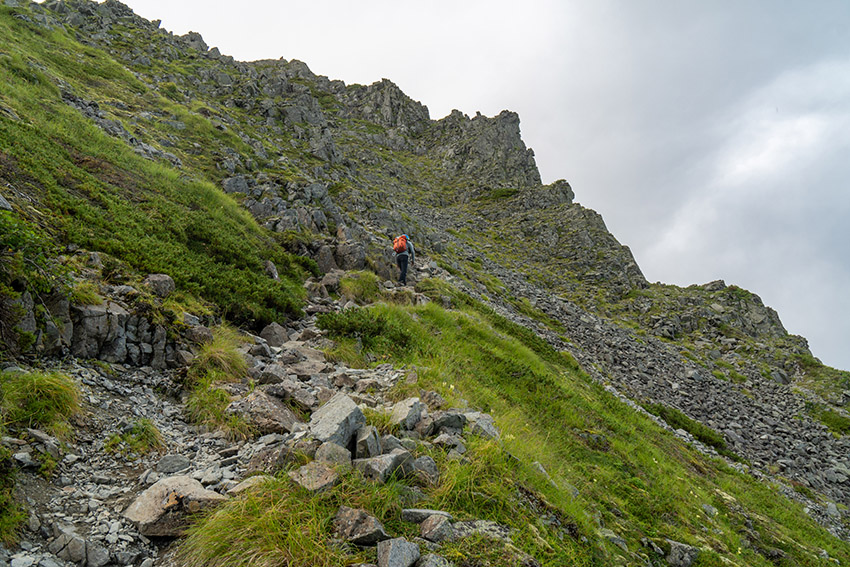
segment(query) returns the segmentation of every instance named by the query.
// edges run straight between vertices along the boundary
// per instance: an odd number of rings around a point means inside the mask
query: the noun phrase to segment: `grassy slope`
[[[326,317],[323,326],[338,330],[335,356],[363,362],[353,345],[355,333],[376,359],[420,368],[418,385],[400,385],[393,395],[399,399],[432,388],[458,407],[466,403],[494,414],[503,434],[502,442],[470,442],[469,461],[448,460],[439,449],[419,449],[437,460],[442,475],[439,486],[423,488],[429,498],[415,506],[445,509],[459,519],[490,519],[514,528],[513,545],[547,565],[597,565],[632,564],[654,555],[639,543],[646,537],[663,545],[665,537],[703,548],[697,565],[796,566],[829,564],[817,555],[822,548],[843,564],[850,561],[850,547],[819,528],[796,503],[786,500],[778,491],[732,469],[720,460],[705,458],[611,395],[578,370],[573,360],[553,350],[528,331],[509,322],[475,302],[454,294],[459,310],[445,310],[434,303],[415,307],[379,303],[365,316],[360,311]],[[374,559],[366,552],[346,551],[331,547],[332,518],[341,504],[366,508],[384,522],[391,534],[411,537],[416,528],[400,521],[400,509],[405,506],[405,483],[393,481],[386,486],[371,486],[350,473],[341,485],[319,496],[310,496],[284,481],[273,481],[259,491],[232,502],[197,525],[184,550],[189,565],[202,566],[231,564],[272,565],[282,556],[293,565],[338,565]],[[460,565],[514,565],[517,560],[509,547],[472,539],[445,546],[440,552]],[[605,527],[626,539],[627,553],[598,534]],[[531,463],[540,461],[555,482],[551,484]],[[450,294],[442,285],[429,282],[428,292]],[[709,516],[702,505],[715,507],[717,516]],[[357,321],[356,330],[346,326],[347,321]],[[300,528],[292,533],[293,517]]]
[[[298,313],[302,294],[297,282],[304,276],[296,261],[236,203],[205,179],[205,172],[185,167],[183,171],[138,157],[124,142],[106,135],[82,114],[62,102],[57,80],[65,81],[77,96],[91,100],[119,100],[136,109],[153,107],[184,111],[149,89],[124,68],[98,50],[78,44],[61,31],[46,31],[11,17],[12,10],[0,6],[0,104],[12,110],[21,120],[0,117],[0,159],[3,181],[26,195],[31,205],[19,207],[22,215],[60,244],[70,243],[110,254],[140,273],[163,272],[173,276],[179,287],[217,304],[225,315],[240,322],[258,325]],[[201,115],[186,121],[197,135],[215,131]],[[265,260],[274,261],[284,279],[274,283],[262,273]]]

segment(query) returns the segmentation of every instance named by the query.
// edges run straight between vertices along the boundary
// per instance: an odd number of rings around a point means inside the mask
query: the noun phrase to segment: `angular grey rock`
[[[335,468],[350,469],[352,465],[351,454],[349,450],[332,442],[325,442],[316,450],[315,461]]]
[[[334,520],[334,528],[337,534],[349,543],[365,546],[374,545],[381,541],[390,539],[383,526],[377,519],[361,509],[355,509],[345,506],[341,506]]]
[[[276,322],[272,322],[261,331],[260,336],[272,347],[280,347],[289,340],[288,338],[288,334],[285,327]]]
[[[397,470],[402,477],[406,473],[405,469],[411,467],[412,461],[412,455],[405,449],[394,449],[391,453],[364,459],[357,459],[353,461],[354,467],[361,472],[366,479],[375,482],[385,483]]]
[[[359,459],[379,456],[382,452],[381,440],[379,436],[378,431],[374,426],[364,426],[357,431],[356,436],[356,446],[355,457]]]
[[[690,567],[698,557],[700,549],[695,547],[668,539],[667,541],[670,545],[670,550],[666,558],[668,564],[672,567]]]
[[[447,541],[451,541],[454,537],[454,532],[450,520],[443,515],[437,514],[429,517],[420,524],[420,533],[423,538],[436,543],[441,543]]]
[[[256,390],[243,399],[232,402],[226,409],[226,413],[241,415],[251,425],[263,434],[272,433],[290,433],[296,425],[301,423],[296,415],[282,402],[260,390]]]
[[[142,493],[124,512],[124,517],[133,522],[141,534],[147,536],[162,536],[173,537],[181,535],[188,525],[191,515],[209,507],[222,503],[226,497],[203,487],[199,481],[187,476],[172,476],[160,480]]]
[[[338,393],[326,403],[313,413],[309,425],[309,430],[316,439],[323,442],[330,441],[342,446],[347,447],[353,435],[365,422],[365,417],[359,407],[344,393]]]
[[[109,550],[99,545],[97,545],[91,542],[87,542],[86,553],[87,567],[102,567],[108,564],[110,560],[110,554]]]
[[[76,563],[80,563],[86,560],[86,541],[76,533],[72,526],[55,524],[54,527],[54,539],[48,546],[49,551],[61,559]]]
[[[315,259],[318,266],[322,273],[325,274],[339,270],[334,256],[331,246],[324,245],[319,249]]]
[[[432,428],[432,432],[439,432],[443,429],[458,430],[463,430],[463,429],[467,422],[466,416],[458,410],[447,410],[449,411],[439,412],[433,415]]]
[[[387,434],[381,437],[382,451],[383,454],[389,453],[396,449],[404,449],[404,447],[399,439],[393,435]]]
[[[298,409],[309,412],[316,408],[319,404],[317,397],[310,392],[301,383],[285,378],[276,383],[263,387],[264,392],[276,397],[292,403]],[[268,380],[270,367],[282,368],[278,365],[270,365],[262,374],[260,380],[265,383]]]
[[[432,457],[426,455],[416,458],[412,464],[414,476],[425,484],[428,485],[436,485],[439,483],[440,475],[439,469],[435,461]]]
[[[161,298],[165,298],[176,290],[176,285],[173,279],[168,274],[149,274],[143,282],[156,295]]]
[[[156,464],[156,472],[164,474],[172,474],[189,469],[191,462],[187,457],[181,455],[174,454],[170,455],[166,455]]]
[[[0,196],[0,210],[3,210],[12,211],[13,209],[10,203],[1,195]]]
[[[399,425],[404,429],[412,430],[420,419],[422,415],[423,405],[418,398],[413,397],[396,403],[393,407],[391,418],[391,423]]]
[[[287,376],[286,368],[280,364],[267,364],[262,370],[259,375],[259,383],[263,385],[270,384],[278,384],[286,380]],[[282,399],[286,399],[287,395],[285,390],[279,392],[266,390],[266,392]]]
[[[336,247],[335,258],[337,266],[343,270],[360,270],[364,268],[366,263],[366,254],[364,246],[358,242],[346,242],[340,244]]]
[[[619,547],[625,551],[628,551],[628,546],[626,541],[620,536],[611,530],[606,528],[604,528],[599,530],[599,535],[603,537],[613,544]]]
[[[266,261],[265,266],[265,274],[275,281],[279,281],[279,275],[278,270],[275,264],[270,261]]]
[[[324,464],[313,461],[295,471],[291,471],[287,474],[292,480],[307,490],[313,492],[320,492],[330,488],[337,484],[339,480],[339,474],[333,469]]]
[[[184,334],[187,340],[195,344],[200,345],[212,342],[214,337],[211,329],[202,325],[197,325],[186,330]]]
[[[191,31],[179,37],[185,40],[186,44],[191,48],[203,52],[207,52],[209,48],[205,42],[200,34],[196,32]]]
[[[498,440],[500,437],[500,433],[493,419],[489,414],[478,412],[469,412],[465,414],[471,429],[472,434],[480,436],[485,438]]]
[[[100,358],[109,362],[123,362],[127,355],[126,344],[126,325],[130,314],[119,304],[108,301],[98,305],[73,305],[72,310],[73,331],[72,342],[72,354],[77,357],[88,358]],[[100,356],[102,350],[105,356]]]
[[[378,567],[411,567],[419,559],[420,555],[419,546],[402,538],[397,538],[379,542],[377,547]]]
[[[436,410],[440,408],[446,404],[446,400],[438,393],[434,391],[426,391],[422,396],[422,402],[426,404],[429,409]]]

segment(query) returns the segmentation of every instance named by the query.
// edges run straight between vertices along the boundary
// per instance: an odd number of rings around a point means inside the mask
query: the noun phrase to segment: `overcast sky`
[[[631,249],[648,280],[685,285],[719,279],[751,290],[777,311],[789,332],[807,337],[814,355],[831,365],[850,370],[850,2],[843,0],[791,1],[777,0],[523,0],[433,0],[426,2],[384,0],[293,2],[265,0],[218,1],[202,0],[128,0],[127,4],[146,19],[161,19],[163,27],[178,34],[199,31],[208,44],[242,61],[280,57],[305,61],[313,72],[346,82],[368,84],[387,77],[429,108],[432,119],[442,118],[453,109],[492,116],[505,109],[519,112],[524,143],[533,149],[545,184],[563,177],[571,183],[578,202],[601,213],[612,233]]]

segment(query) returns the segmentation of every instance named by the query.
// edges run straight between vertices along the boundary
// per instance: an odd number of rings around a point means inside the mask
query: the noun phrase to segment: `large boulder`
[[[338,393],[326,403],[313,413],[309,426],[310,431],[315,439],[324,442],[330,441],[347,448],[356,431],[365,424],[365,417],[361,410],[353,400],[343,393]]]
[[[124,512],[124,517],[133,522],[141,534],[147,536],[162,536],[173,537],[182,535],[188,524],[191,516],[207,508],[224,502],[227,498],[222,495],[204,488],[200,482],[188,476],[181,476],[168,477],[158,481],[140,495],[136,499]]]
[[[228,406],[226,413],[240,415],[261,433],[290,433],[296,424],[301,423],[296,415],[282,401],[269,395],[261,390],[256,390],[244,398],[233,402]]]
[[[145,279],[143,283],[156,295],[161,298],[165,298],[176,290],[176,285],[173,279],[168,274],[150,274]]]
[[[280,347],[289,340],[288,334],[285,327],[276,322],[272,322],[261,331],[260,335],[267,343],[271,347]]]

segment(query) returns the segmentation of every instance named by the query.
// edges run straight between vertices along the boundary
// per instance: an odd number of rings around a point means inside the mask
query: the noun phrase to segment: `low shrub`
[[[362,342],[363,348],[370,351],[375,350],[398,352],[405,350],[412,342],[413,336],[410,328],[405,326],[396,318],[388,317],[388,311],[370,308],[350,308],[340,312],[320,314],[317,319],[318,327],[329,332],[332,337],[358,338]]]
[[[367,271],[351,272],[340,280],[340,291],[343,296],[358,303],[372,303],[378,300],[380,293],[380,283],[377,275],[372,272]]]
[[[831,409],[825,406],[808,402],[806,408],[809,414],[815,419],[827,427],[837,435],[845,435],[850,434],[850,418]]]
[[[675,429],[683,429],[705,445],[712,447],[720,454],[728,457],[736,461],[741,461],[740,457],[727,448],[725,441],[721,434],[697,421],[690,418],[680,411],[676,409],[662,404],[652,403],[648,403],[643,405],[647,411],[661,418],[669,425]]]

